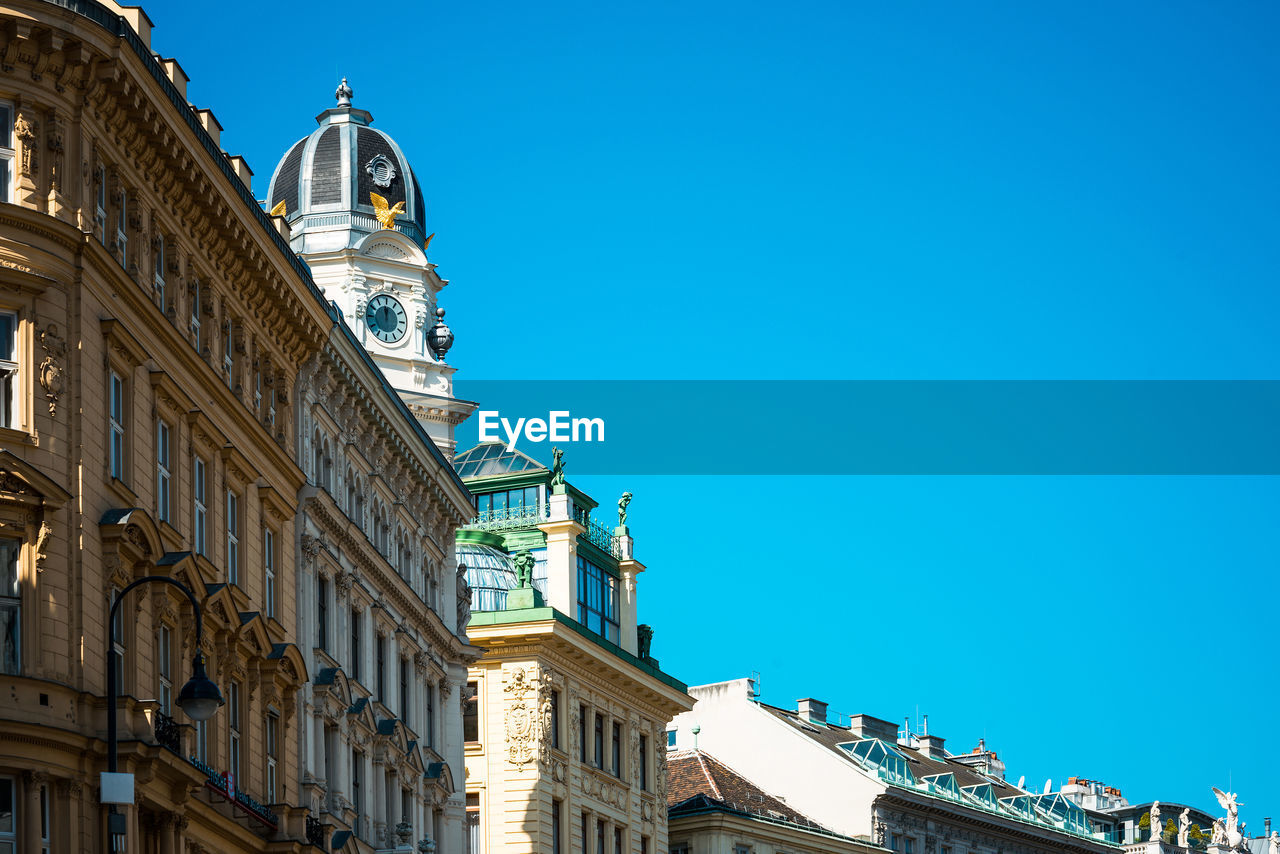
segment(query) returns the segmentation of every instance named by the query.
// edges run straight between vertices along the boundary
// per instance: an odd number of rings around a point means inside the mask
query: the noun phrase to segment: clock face
[[[408,320],[406,311],[394,297],[383,294],[374,297],[368,304],[365,317],[367,325],[374,336],[385,343],[395,343],[404,337],[408,328]]]

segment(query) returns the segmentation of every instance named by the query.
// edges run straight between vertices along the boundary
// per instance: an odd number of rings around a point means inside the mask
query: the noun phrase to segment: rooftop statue
[[[1224,792],[1216,787],[1212,787],[1219,803],[1228,813],[1225,819],[1221,820],[1223,838],[1220,843],[1232,849],[1239,847],[1243,839],[1242,825],[1239,821],[1237,794]],[[1215,841],[1218,834],[1217,823],[1215,823]]]
[[[1162,827],[1160,822],[1161,814],[1159,801],[1154,801],[1149,811],[1150,829],[1150,834],[1149,841],[1159,843],[1161,840]]]
[[[1280,854],[1280,832],[1273,831],[1269,839],[1269,854]]]
[[[564,467],[563,457],[564,451],[558,448],[553,448],[553,455],[552,480],[552,487],[559,487],[563,488],[565,484]]]
[[[625,526],[628,513],[627,509],[632,500],[633,496],[631,492],[628,491],[623,493],[618,503],[618,526]]]
[[[1191,821],[1189,815],[1189,808],[1184,808],[1179,817],[1177,843],[1179,847],[1185,848],[1189,848],[1189,833]]]

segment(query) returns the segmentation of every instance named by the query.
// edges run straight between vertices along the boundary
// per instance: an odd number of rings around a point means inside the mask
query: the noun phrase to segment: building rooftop
[[[761,709],[786,722],[829,750],[851,760],[885,784],[927,796],[945,800],[962,807],[1108,844],[1093,832],[1086,812],[1061,793],[1032,793],[1006,782],[1001,774],[989,769],[1004,768],[993,752],[982,746],[974,753],[954,755],[937,748],[926,751],[925,741],[940,745],[941,739],[927,737],[900,741],[888,731],[895,725],[866,716],[855,716],[853,724],[847,727],[817,721],[794,710],[758,703]]]
[[[497,442],[490,442],[477,445],[456,455],[453,462],[460,477],[467,478],[539,470],[547,471],[546,467],[537,461],[517,450],[508,450],[504,444]]]
[[[805,829],[835,836],[838,835],[813,821],[770,794],[708,753],[699,750],[668,754],[668,790],[667,797],[669,813],[672,818],[692,812],[700,812],[710,809],[722,809],[772,821],[795,825]]]

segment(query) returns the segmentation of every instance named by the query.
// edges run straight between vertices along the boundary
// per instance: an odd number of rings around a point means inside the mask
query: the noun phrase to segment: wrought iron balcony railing
[[[154,734],[158,744],[181,757],[181,727],[172,717],[157,711],[154,717]]]
[[[535,526],[549,518],[549,507],[545,504],[540,507],[536,505],[521,505],[499,509],[481,511],[466,527],[482,531],[499,530]]]
[[[324,826],[320,820],[311,816],[307,816],[305,822],[305,834],[307,843],[322,849],[326,849],[325,830]]]

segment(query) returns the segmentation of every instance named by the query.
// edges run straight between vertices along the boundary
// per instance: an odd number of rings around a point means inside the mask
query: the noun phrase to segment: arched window
[[[332,447],[329,438],[326,436],[323,443],[324,450],[323,457],[323,485],[326,490],[332,492],[333,488],[332,477],[333,459],[332,454]]]

